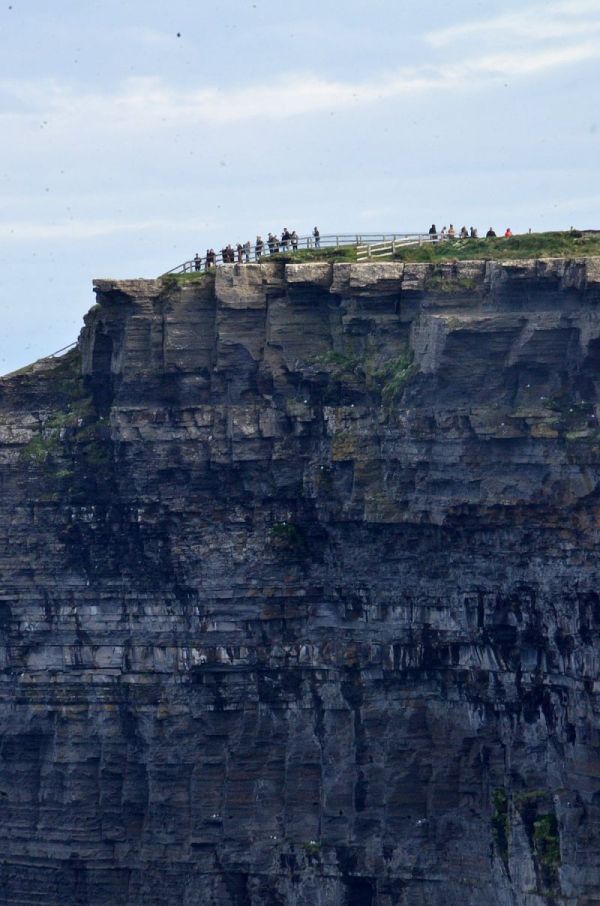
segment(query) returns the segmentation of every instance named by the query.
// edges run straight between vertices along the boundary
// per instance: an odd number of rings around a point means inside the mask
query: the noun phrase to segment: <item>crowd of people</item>
[[[290,231],[286,226],[280,235],[269,232],[266,241],[259,234],[253,244],[248,240],[243,244],[238,242],[235,246],[229,244],[222,249],[220,255],[223,263],[234,263],[247,264],[254,260],[258,262],[265,255],[273,255],[280,252],[298,251],[299,243],[299,237],[296,230]],[[435,242],[460,239],[479,239],[478,229],[472,226],[468,229],[464,224],[458,232],[452,223],[448,228],[444,225],[440,231],[433,223],[428,232],[431,240]],[[193,262],[194,270],[198,271],[211,269],[217,265],[217,252],[211,248],[206,251],[205,259],[196,253]],[[307,243],[307,247],[320,248],[320,230],[315,226]],[[488,238],[498,238],[496,233],[491,226],[485,235]],[[513,236],[511,229],[507,228],[503,235],[505,239]]]
[[[221,249],[221,256],[223,263],[232,263],[249,264],[254,251],[254,261],[259,261],[266,254],[272,255],[279,252],[298,251],[299,236],[296,230],[290,231],[286,226],[279,237],[273,233],[269,232],[266,242],[259,234],[256,238],[254,245],[248,240],[243,244],[238,242],[235,247],[230,244]],[[217,252],[211,248],[206,250],[206,255],[203,260],[197,252],[193,260],[195,271],[201,271],[204,266],[207,270],[217,265]],[[320,230],[315,226],[312,232],[312,238],[309,247],[320,248]]]
[[[463,225],[458,233],[452,223],[447,229],[445,225],[439,232],[433,223],[428,232],[432,241],[438,241],[460,239],[479,239],[478,230],[472,226],[468,229]],[[499,238],[491,225],[486,234],[486,238]],[[504,238],[510,238],[514,235],[511,229],[507,228],[504,234]]]

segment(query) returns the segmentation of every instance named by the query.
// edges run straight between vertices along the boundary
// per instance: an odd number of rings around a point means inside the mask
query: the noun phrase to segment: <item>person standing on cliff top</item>
[[[298,242],[299,238],[297,233],[294,229],[291,234],[291,240],[292,250],[294,251],[298,251]]]
[[[456,231],[454,225],[451,223],[448,230],[448,239],[453,240],[456,238]]]
[[[193,260],[194,260],[194,270],[196,271],[200,271],[201,269],[201,259],[198,253],[196,253]]]
[[[236,249],[237,253],[237,262],[241,264],[243,261],[244,252],[244,248],[241,243],[237,243]]]
[[[432,241],[437,241],[437,229],[435,224],[432,224],[428,232],[429,236]]]
[[[258,262],[262,256],[264,248],[264,242],[259,234],[256,239],[255,248],[255,257]]]
[[[251,244],[249,240],[244,243],[243,247],[245,262],[247,264],[251,263],[250,262]]]
[[[460,237],[461,239],[465,239],[469,238],[469,234],[467,229],[466,226],[463,226],[460,231]]]
[[[497,234],[495,232],[492,227],[490,227],[486,234],[486,238],[497,238]]]
[[[478,229],[472,226],[470,228],[470,238],[473,239],[478,239]]]
[[[320,233],[316,225],[313,230],[314,243],[315,247],[316,248],[320,248]]]
[[[513,233],[509,226],[506,230],[504,236],[504,238],[511,238],[513,237]]]

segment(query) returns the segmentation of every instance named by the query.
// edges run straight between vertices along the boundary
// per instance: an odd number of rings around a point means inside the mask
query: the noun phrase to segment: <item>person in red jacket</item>
[[[509,228],[507,228],[504,235],[505,238],[511,238],[513,235],[512,230]]]

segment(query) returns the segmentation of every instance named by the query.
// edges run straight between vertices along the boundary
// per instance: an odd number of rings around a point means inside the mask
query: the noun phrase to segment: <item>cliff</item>
[[[600,259],[509,262],[231,265],[198,280],[96,281],[97,305],[87,314],[77,351],[0,380],[0,902],[9,906],[182,906],[531,906],[600,904],[599,592],[600,476]]]

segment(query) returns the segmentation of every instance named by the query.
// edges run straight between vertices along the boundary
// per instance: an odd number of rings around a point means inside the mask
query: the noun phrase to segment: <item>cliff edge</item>
[[[600,465],[600,258],[492,262],[229,265],[196,280],[95,281],[96,298],[75,351],[0,381],[0,901],[8,906],[78,904],[85,906],[421,906],[589,906],[600,901],[599,593]]]

